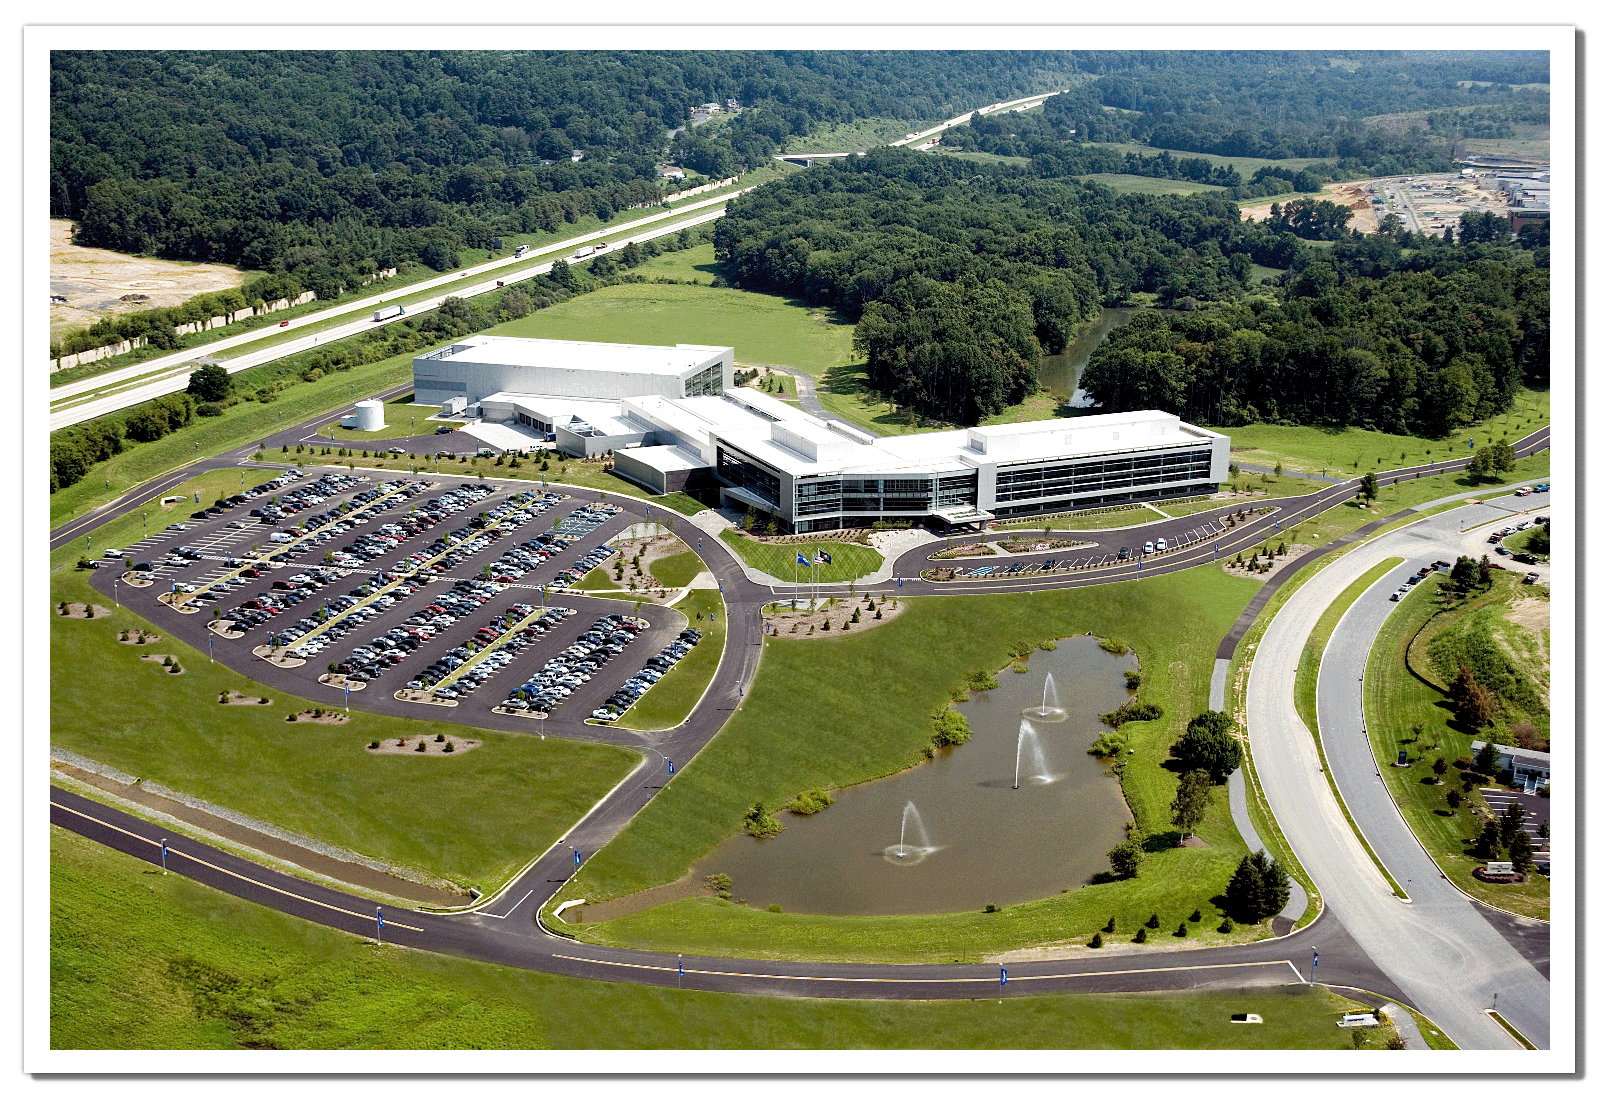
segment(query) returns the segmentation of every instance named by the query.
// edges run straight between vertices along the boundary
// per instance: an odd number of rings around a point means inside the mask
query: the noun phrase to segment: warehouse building
[[[658,494],[714,487],[723,503],[769,515],[787,531],[804,532],[864,526],[883,519],[954,526],[1082,508],[1213,493],[1228,476],[1229,439],[1159,411],[1128,412],[878,438],[837,420],[825,420],[757,390],[731,386],[732,349],[684,345],[674,348],[479,337],[415,359],[417,404],[468,400],[467,415],[530,446],[550,445],[575,456],[613,455],[616,473]]]

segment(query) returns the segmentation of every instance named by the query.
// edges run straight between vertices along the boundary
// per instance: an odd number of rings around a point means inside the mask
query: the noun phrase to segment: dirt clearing
[[[51,219],[50,226],[51,251],[50,280],[52,337],[64,329],[87,327],[107,315],[177,305],[201,293],[240,287],[245,278],[239,269],[217,264],[194,264],[131,256],[103,249],[73,245],[71,221]],[[65,302],[54,301],[56,296],[65,297]]]

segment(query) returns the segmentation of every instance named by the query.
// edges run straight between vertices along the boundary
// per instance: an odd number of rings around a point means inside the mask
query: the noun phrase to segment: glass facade
[[[780,485],[778,476],[766,467],[747,456],[725,446],[719,446],[717,454],[717,474],[729,485],[742,488],[771,503],[774,509],[778,508],[780,500]]]
[[[722,378],[723,374],[722,364],[718,363],[698,372],[685,381],[684,397],[715,395],[723,392]]]
[[[1104,497],[1177,482],[1206,480],[1210,474],[1211,450],[1206,446],[1126,455],[1091,456],[1044,466],[1000,467],[996,475],[996,504],[1065,496]]]

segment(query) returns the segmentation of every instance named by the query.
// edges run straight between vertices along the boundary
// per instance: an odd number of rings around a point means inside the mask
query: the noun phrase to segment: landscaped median
[[[790,542],[764,542],[736,531],[726,530],[720,537],[748,566],[781,580],[800,585],[845,583],[871,574],[883,565],[883,556],[870,546],[837,540],[797,540]],[[810,564],[800,563],[801,556]]]
[[[1396,804],[1422,846],[1457,886],[1482,901],[1527,916],[1550,919],[1550,879],[1535,871],[1523,885],[1480,882],[1472,873],[1486,858],[1470,852],[1487,812],[1480,788],[1466,782],[1473,777],[1471,740],[1516,741],[1510,725],[1523,725],[1526,734],[1549,736],[1548,711],[1539,705],[1540,683],[1529,666],[1548,660],[1548,633],[1540,644],[1538,618],[1548,624],[1548,593],[1521,584],[1518,575],[1495,569],[1490,587],[1447,607],[1441,591],[1452,583],[1435,573],[1400,601],[1379,632],[1368,661],[1364,689],[1368,725],[1376,759],[1393,762],[1404,748],[1413,766],[1380,769]],[[1432,656],[1433,652],[1480,656],[1526,679],[1530,690],[1526,702],[1543,713],[1525,713],[1509,698],[1497,724],[1475,734],[1461,724]],[[1451,806],[1448,795],[1453,791],[1462,796],[1459,806]],[[1434,761],[1444,761],[1443,771],[1435,771]]]
[[[1083,633],[1123,638],[1138,653],[1144,674],[1141,698],[1162,705],[1164,717],[1121,727],[1135,751],[1122,766],[1123,795],[1147,836],[1168,832],[1177,775],[1162,765],[1190,718],[1207,708],[1209,672],[1216,645],[1258,586],[1217,571],[1204,586],[1191,574],[1152,577],[1133,583],[1015,595],[969,595],[910,599],[900,617],[863,634],[769,640],[759,677],[726,727],[612,842],[590,859],[554,901],[613,899],[680,879],[693,863],[739,830],[753,803],[782,807],[802,791],[835,789],[920,765],[938,714],[976,668],[997,669],[1013,662],[1018,647]],[[1159,911],[1166,929],[1149,937],[1163,945],[1241,942],[1259,931],[1217,932],[1221,917],[1210,899],[1223,893],[1245,849],[1221,799],[1217,797],[1197,831],[1208,847],[1152,846],[1137,877],[1090,885],[990,913],[971,912],[932,917],[827,917],[753,910],[709,895],[672,902],[603,923],[586,923],[566,929],[586,939],[661,949],[785,957],[898,961],[968,959],[1046,944],[1084,944],[1114,916],[1117,931],[1102,934],[1107,943],[1126,946],[1142,923]],[[1182,940],[1170,933],[1197,908],[1204,916]]]
[[[726,616],[720,595],[716,589],[695,589],[672,607],[687,617],[689,626],[702,632],[701,640],[629,709],[613,723],[622,728],[644,731],[672,729],[684,721],[705,693],[721,660],[726,640]]]

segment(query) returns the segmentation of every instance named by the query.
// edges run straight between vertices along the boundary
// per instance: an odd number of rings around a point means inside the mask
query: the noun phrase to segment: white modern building
[[[615,400],[635,396],[685,397],[719,392],[732,386],[733,348],[680,344],[673,347],[475,335],[414,359],[415,404],[443,406],[453,398],[464,397],[468,408],[496,395],[560,395],[565,397]]]
[[[613,454],[616,473],[656,493],[714,488],[724,503],[770,515],[786,530],[803,532],[869,525],[878,520],[932,521],[948,525],[1214,492],[1228,476],[1229,439],[1158,411],[1127,412],[878,438],[837,420],[824,420],[758,390],[732,387],[732,349],[681,345],[674,348],[479,337],[415,360],[418,404],[441,404],[464,395],[483,423],[536,446],[551,444],[572,455]]]

